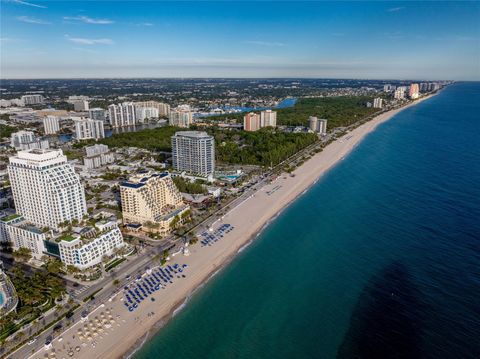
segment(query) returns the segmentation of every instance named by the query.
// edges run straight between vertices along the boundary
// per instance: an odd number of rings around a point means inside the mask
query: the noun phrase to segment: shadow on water
[[[350,326],[337,353],[337,359],[374,359],[378,358],[387,359],[411,359],[422,358],[421,347],[421,338],[422,322],[421,313],[424,313],[418,292],[406,267],[398,262],[393,262],[372,278],[361,294],[358,302],[352,314]]]

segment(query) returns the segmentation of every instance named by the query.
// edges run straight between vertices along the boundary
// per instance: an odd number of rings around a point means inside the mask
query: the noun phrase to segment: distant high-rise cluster
[[[169,125],[184,128],[188,128],[193,122],[193,114],[190,109],[189,107],[180,107],[180,106],[175,109],[170,111],[169,116]]]
[[[156,101],[143,101],[141,102],[135,102],[136,109],[137,108],[146,108],[155,109],[159,112],[158,113],[157,117],[165,117],[169,115],[170,111],[170,105]]]
[[[327,132],[327,122],[329,122],[325,119],[318,119],[317,117],[311,116],[309,119],[309,129],[312,131],[321,135],[325,135]]]
[[[260,114],[258,114],[253,112],[249,113],[244,116],[244,131],[256,131],[264,127],[276,127],[277,112],[270,110],[260,111]]]

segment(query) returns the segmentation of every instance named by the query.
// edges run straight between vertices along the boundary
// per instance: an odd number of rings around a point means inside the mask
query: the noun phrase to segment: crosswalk
[[[81,294],[89,288],[86,286],[84,286],[82,287],[81,288],[74,291],[74,294],[78,296],[79,295]]]

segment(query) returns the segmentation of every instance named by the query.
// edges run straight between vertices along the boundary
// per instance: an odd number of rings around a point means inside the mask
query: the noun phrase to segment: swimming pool
[[[4,302],[4,294],[0,292],[0,307],[2,307]]]

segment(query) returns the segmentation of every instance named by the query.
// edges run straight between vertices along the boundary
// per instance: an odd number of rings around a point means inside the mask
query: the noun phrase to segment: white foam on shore
[[[238,249],[237,253],[240,253],[244,251],[242,250],[245,250],[253,241],[251,240],[247,242],[242,246]]]
[[[140,348],[142,348],[148,339],[149,337],[149,332],[147,332],[142,342],[137,346],[136,346],[134,350],[126,356],[126,359],[130,359]]]
[[[190,296],[189,296],[184,299],[183,303],[172,312],[172,317],[175,317],[179,312],[185,308],[190,298]]]

